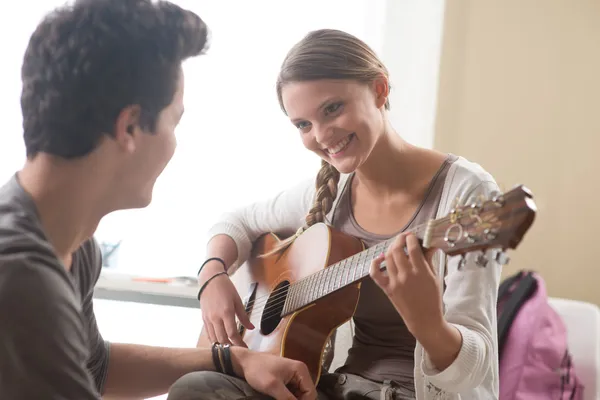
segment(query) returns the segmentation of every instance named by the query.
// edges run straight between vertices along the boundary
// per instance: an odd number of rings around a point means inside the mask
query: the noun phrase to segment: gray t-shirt
[[[98,331],[92,304],[93,290],[102,268],[101,255],[97,243],[91,238],[74,253],[71,270],[67,271],[55,254],[44,233],[32,198],[24,191],[16,175],[0,189],[0,398],[13,400],[28,399],[75,399],[79,400],[100,399],[107,372],[109,348]]]

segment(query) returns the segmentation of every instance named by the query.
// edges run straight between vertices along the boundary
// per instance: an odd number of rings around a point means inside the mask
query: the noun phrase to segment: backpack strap
[[[499,300],[507,297],[506,301],[499,316],[498,323],[498,349],[500,357],[506,341],[510,327],[522,305],[533,295],[537,289],[537,281],[531,272],[522,272],[504,281],[499,289]],[[510,290],[513,285],[518,280],[517,286],[511,292]]]
[[[523,277],[526,272],[527,271],[521,271],[512,276],[508,278],[507,278],[500,284],[498,292],[498,301],[502,300],[508,295],[510,290],[514,284],[514,283],[523,278]]]

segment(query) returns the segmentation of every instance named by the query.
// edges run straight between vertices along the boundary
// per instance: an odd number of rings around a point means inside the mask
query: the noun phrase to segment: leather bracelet
[[[210,258],[209,258],[203,262],[198,271],[197,276],[199,276],[202,270],[207,263],[211,261],[219,261],[223,266],[225,272],[227,271],[227,267],[225,262],[222,258],[216,257],[212,257]]]
[[[224,372],[219,357],[219,348],[217,348],[221,345],[217,342],[214,342],[212,346],[211,353],[212,351],[212,357],[215,368],[217,372],[222,373]]]
[[[205,281],[204,283],[199,290],[197,297],[199,301],[202,293],[205,289],[210,281],[211,281],[215,278],[221,275],[227,275],[227,272],[223,271],[224,272],[219,272],[215,274]]]
[[[224,345],[220,345],[222,349],[223,353],[224,367],[224,373],[231,376],[235,377],[236,375],[233,368],[231,356],[231,347],[228,343]]]

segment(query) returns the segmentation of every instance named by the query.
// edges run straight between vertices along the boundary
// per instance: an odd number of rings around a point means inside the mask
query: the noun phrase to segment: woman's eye
[[[325,108],[325,114],[328,115],[329,115],[336,112],[337,111],[342,107],[342,103],[335,103],[330,105]]]
[[[304,121],[300,122],[299,121],[296,125],[297,129],[301,130],[305,130],[311,125],[308,122]]]

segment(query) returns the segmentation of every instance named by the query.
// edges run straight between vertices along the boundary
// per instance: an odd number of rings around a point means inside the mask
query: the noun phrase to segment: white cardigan
[[[486,268],[476,266],[474,254],[466,256],[466,264],[461,270],[457,269],[459,257],[434,257],[440,278],[440,289],[443,293],[446,320],[460,331],[463,339],[461,349],[455,361],[443,371],[435,370],[422,346],[418,342],[415,349],[415,368],[414,375],[417,400],[435,400],[448,399],[457,400],[498,399],[499,388],[496,302],[502,267],[490,257]],[[314,178],[282,192],[268,200],[255,203],[224,215],[209,231],[208,239],[220,234],[229,235],[237,244],[238,258],[230,268],[231,274],[249,258],[253,242],[264,233],[273,232],[285,236],[293,235],[299,227],[303,226],[305,217],[312,204],[315,193]],[[460,157],[449,168],[442,192],[437,218],[446,216],[454,206],[468,204],[484,197],[489,198],[500,191],[493,177],[480,166]],[[339,185],[340,192],[349,175],[341,175]],[[338,205],[334,202],[329,218]]]

